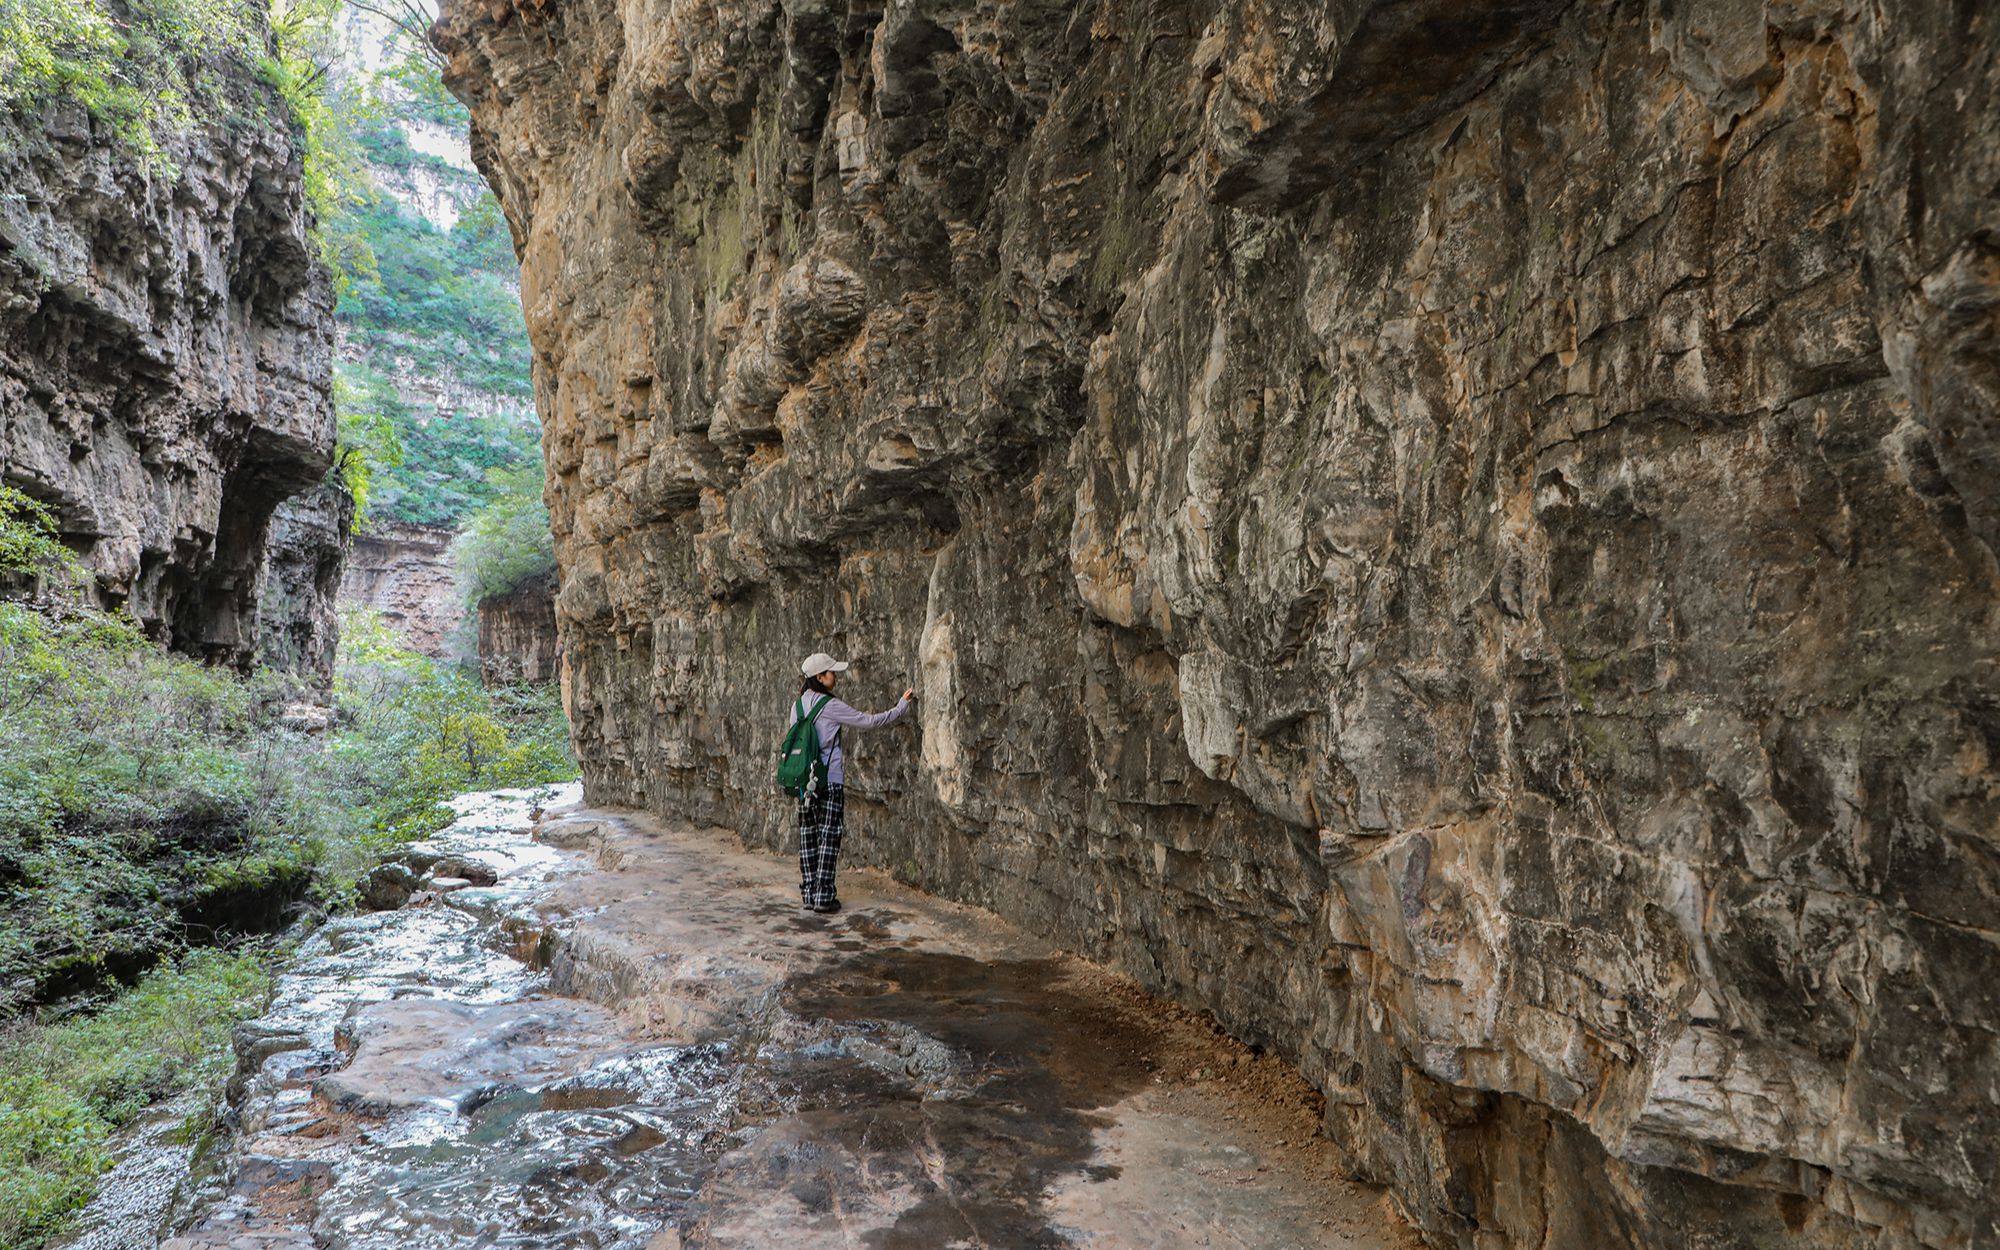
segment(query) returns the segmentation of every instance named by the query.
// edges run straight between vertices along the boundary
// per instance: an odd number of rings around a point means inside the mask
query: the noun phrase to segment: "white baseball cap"
[[[843,672],[850,668],[847,662],[835,660],[832,656],[822,652],[816,652],[804,660],[801,666],[802,675],[811,678],[828,671]]]

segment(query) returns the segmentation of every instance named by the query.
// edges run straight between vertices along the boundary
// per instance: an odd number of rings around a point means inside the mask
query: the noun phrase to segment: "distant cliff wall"
[[[2000,474],[2000,19],[1984,4],[1282,0],[835,4],[804,0],[449,0],[439,37],[520,248],[561,580],[562,677],[589,794],[788,843],[789,811],[770,794],[771,751],[799,656],[823,648],[856,661],[842,692],[880,707],[907,681],[922,692],[916,721],[852,744],[848,853],[1106,958],[1292,1058],[1328,1096],[1328,1128],[1361,1172],[1392,1184],[1434,1242],[1468,1250],[1999,1245],[2000,1082]]]
[[[164,141],[171,172],[151,167],[76,104],[58,101],[0,120],[0,479],[51,505],[63,535],[95,576],[92,591],[105,606],[127,606],[150,635],[183,653],[247,668],[258,654],[260,584],[271,517],[283,500],[317,486],[329,469],[335,435],[330,385],[333,298],[328,273],[314,258],[302,196],[300,158],[275,96],[246,73],[226,88],[243,114]]]
[[[416,652],[437,658],[448,654],[466,614],[463,598],[457,586],[450,548],[456,532],[449,527],[390,521],[355,535],[339,591],[339,602],[373,608]]]
[[[532,577],[507,594],[485,598],[478,605],[478,657],[483,678],[488,684],[518,682],[541,684],[557,680],[558,642],[555,607],[556,579],[552,573]]]
[[[274,513],[269,532],[258,597],[258,664],[305,676],[324,689],[331,686],[339,636],[337,597],[349,544],[354,502],[339,483],[329,482],[282,502]]]

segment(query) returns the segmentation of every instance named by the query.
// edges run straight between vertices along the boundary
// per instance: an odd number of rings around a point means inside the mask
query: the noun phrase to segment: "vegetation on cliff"
[[[543,498],[541,466],[538,462],[487,471],[487,483],[492,495],[488,503],[467,518],[454,550],[460,588],[469,609],[482,600],[507,594],[534,577],[554,571],[555,565],[550,520]]]
[[[368,184],[365,193],[340,204],[327,232],[354,240],[367,259],[343,289],[337,315],[345,343],[336,392],[346,478],[367,520],[453,527],[462,533],[452,552],[459,586],[470,604],[504,593],[555,567],[547,515],[541,500],[541,463],[512,238],[497,203],[458,145],[468,123],[464,108],[443,87],[435,60],[411,30],[428,16],[413,6],[392,15],[364,6],[368,16],[396,18],[386,35],[366,20],[352,27],[357,45],[377,38],[378,68],[347,71],[372,104],[355,133]]]
[[[272,0],[264,5],[235,0],[0,0],[0,111],[18,111],[59,95],[79,102],[155,169],[172,171],[169,138],[218,120],[273,119],[293,127],[301,142],[305,193],[316,214],[327,219],[356,184],[360,156],[351,134],[356,105],[327,74],[336,47],[334,24],[344,0]],[[281,107],[233,88],[247,78],[273,89]],[[327,258],[341,269],[338,249]]]
[[[488,472],[538,462],[539,428],[533,412],[525,325],[519,303],[511,236],[496,203],[463,154],[464,109],[444,91],[428,49],[411,30],[426,16],[413,8],[383,32],[376,6],[356,6],[339,68],[343,89],[367,101],[352,132],[361,161],[355,192],[337,202],[324,227],[362,261],[349,273],[336,312],[343,342],[338,401],[349,458],[370,486],[368,516],[383,521],[455,526],[497,497]],[[379,435],[384,426],[396,434],[393,447]]]

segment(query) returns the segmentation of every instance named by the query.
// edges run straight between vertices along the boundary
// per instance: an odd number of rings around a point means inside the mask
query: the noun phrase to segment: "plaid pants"
[[[799,798],[797,813],[802,902],[808,907],[821,907],[837,904],[835,875],[844,822],[844,785],[831,785],[824,796],[813,795],[809,790]]]

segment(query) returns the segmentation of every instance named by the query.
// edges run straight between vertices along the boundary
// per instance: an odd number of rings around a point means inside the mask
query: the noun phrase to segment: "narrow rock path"
[[[800,911],[790,866],[717,832],[668,828],[635,813],[571,809],[544,816],[528,838],[525,801],[482,807],[412,856],[433,887],[406,907],[329,925],[299,954],[268,1017],[239,1031],[234,1156],[169,1249],[436,1246],[941,1249],[1414,1247],[1382,1195],[1338,1178],[1328,1146],[1313,1135],[1309,1091],[1276,1059],[1253,1056],[1122,979],[1056,951],[982,912],[932,899],[867,871],[842,874],[846,911],[826,917]]]

